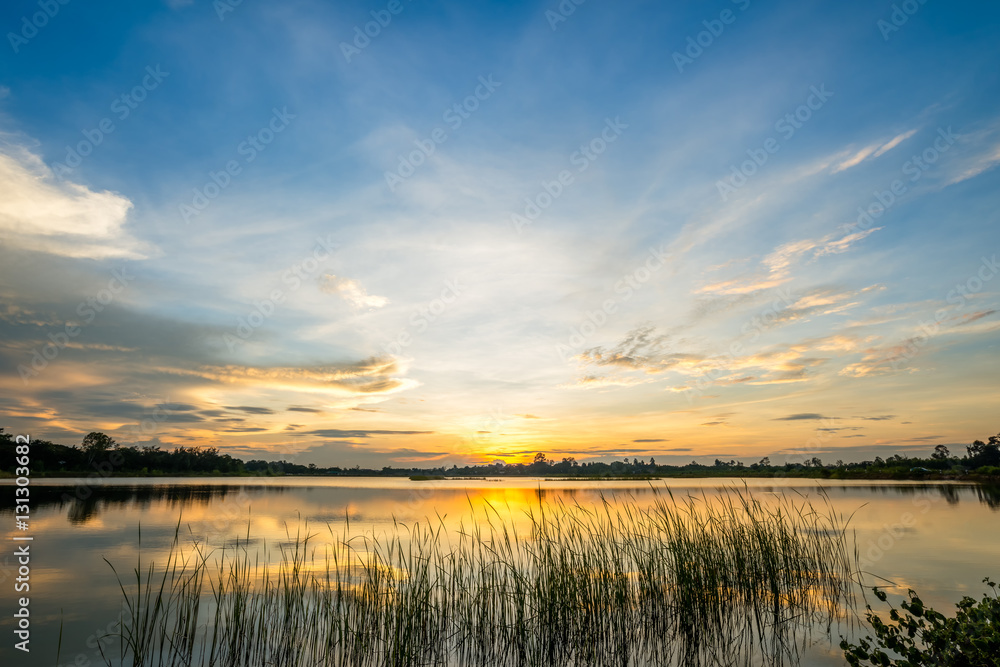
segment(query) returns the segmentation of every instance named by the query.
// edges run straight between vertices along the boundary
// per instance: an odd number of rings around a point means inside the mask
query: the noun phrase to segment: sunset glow
[[[374,468],[531,461],[538,451],[553,459],[755,460],[803,451],[831,462],[963,446],[997,431],[1000,318],[1000,119],[998,86],[1000,6],[990,2],[924,3],[900,24],[891,3],[771,4],[739,0],[686,4],[541,2],[467,4],[424,2],[367,3],[196,3],[173,0],[96,13],[70,2],[29,38],[17,32],[34,3],[4,13],[14,39],[0,64],[0,343],[4,428],[70,446],[97,430],[124,444],[216,447],[237,457]]]

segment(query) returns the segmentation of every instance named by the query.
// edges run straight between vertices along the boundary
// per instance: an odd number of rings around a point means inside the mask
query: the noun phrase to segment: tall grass
[[[135,567],[135,584],[122,585],[127,611],[121,634],[122,663],[153,667],[190,665],[226,667],[468,665],[528,666],[781,663],[794,660],[805,629],[833,622],[851,602],[856,559],[847,546],[846,523],[826,505],[820,512],[808,500],[783,497],[762,501],[748,492],[727,491],[713,501],[660,495],[648,509],[605,502],[597,507],[540,504],[529,512],[529,531],[519,533],[509,515],[489,504],[473,508],[474,522],[455,531],[439,519],[397,528],[388,535],[353,535],[346,521],[341,534],[310,534],[305,526],[280,545],[276,566],[253,543],[250,532],[233,547],[215,552],[182,545],[179,532],[164,566]]]

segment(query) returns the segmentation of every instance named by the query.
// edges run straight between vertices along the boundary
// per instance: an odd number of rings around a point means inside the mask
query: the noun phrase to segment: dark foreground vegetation
[[[902,612],[890,606],[888,624],[868,606],[866,616],[876,636],[860,640],[857,645],[843,640],[840,645],[849,664],[853,666],[936,667],[994,667],[1000,663],[1000,599],[997,594],[996,584],[987,578],[983,581],[991,588],[979,602],[966,595],[958,604],[956,616],[952,619],[925,605],[913,590],[908,591],[908,599],[901,603]],[[884,604],[887,600],[886,593],[874,587],[873,592]]]
[[[138,563],[132,573],[118,572],[127,607],[113,664],[173,667],[237,665],[244,667],[320,665],[339,667],[443,665],[528,667],[775,664],[796,663],[799,641],[815,631],[825,635],[852,606],[858,568],[847,543],[846,523],[828,507],[766,495],[763,502],[746,493],[731,492],[714,501],[674,498],[664,493],[650,509],[605,504],[594,508],[542,503],[529,514],[530,531],[515,525],[503,507],[474,506],[474,524],[457,530],[437,521],[398,527],[387,535],[327,530],[311,535],[309,525],[287,537],[273,562],[253,538],[212,553],[177,536],[167,562]]]
[[[536,476],[548,477],[648,479],[663,477],[793,477],[839,479],[923,479],[1000,480],[1000,434],[973,442],[962,456],[953,455],[944,445],[937,445],[928,458],[892,456],[884,460],[878,456],[873,461],[825,463],[817,457],[772,465],[768,458],[748,464],[738,460],[723,461],[718,459],[711,465],[693,462],[682,466],[656,464],[654,457],[646,461],[636,458],[610,462],[579,462],[572,456],[555,462],[539,452],[530,464],[517,463],[425,468],[396,468],[388,466],[378,469],[327,467],[283,461],[242,460],[221,452],[216,448],[180,447],[169,451],[155,447],[121,446],[106,434],[94,432],[87,435],[79,446],[66,446],[42,440],[33,441],[31,452],[32,476],[173,476],[202,475],[270,475],[404,476],[417,480],[433,480],[451,477],[503,477]],[[16,463],[12,454],[0,456],[0,473],[11,474]],[[12,436],[0,429],[0,452],[13,446]]]

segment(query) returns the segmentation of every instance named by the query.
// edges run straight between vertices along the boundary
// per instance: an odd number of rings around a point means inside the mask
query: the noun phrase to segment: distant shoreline
[[[165,477],[329,477],[408,478],[414,481],[509,478],[574,479],[592,481],[638,481],[664,479],[765,478],[852,480],[963,481],[992,484],[1000,482],[1000,434],[988,437],[988,443],[978,439],[966,447],[967,456],[954,456],[945,445],[937,445],[929,457],[876,457],[870,461],[825,463],[817,457],[772,464],[768,456],[750,464],[734,459],[727,461],[716,458],[711,466],[695,461],[685,465],[656,464],[655,460],[577,461],[573,455],[551,461],[544,452],[537,452],[531,463],[498,461],[488,464],[458,466],[369,468],[332,466],[257,459],[245,461],[212,447],[178,447],[170,451],[154,447],[123,446],[102,432],[90,432],[78,448],[40,440],[33,441],[18,463],[13,455],[13,437],[0,428],[0,455],[0,473],[0,477],[9,477],[17,470],[28,470],[36,478],[85,477],[89,478],[132,477],[155,479]]]
[[[303,478],[320,479],[343,478],[386,479],[405,479],[418,482],[429,482],[454,480],[475,481],[500,481],[522,479],[541,479],[545,481],[561,481],[570,480],[600,482],[637,481],[650,481],[676,479],[809,479],[839,481],[903,481],[932,482],[945,481],[990,484],[1000,484],[1000,476],[971,473],[965,474],[916,473],[901,475],[897,473],[841,473],[821,470],[813,474],[746,472],[738,474],[722,472],[715,474],[684,472],[676,474],[591,476],[550,474],[532,475],[518,475],[492,474],[487,476],[451,475],[414,475],[409,473],[389,474],[355,474],[345,473],[315,474],[289,473],[268,475],[264,474],[240,473],[167,472],[156,474],[121,473],[99,474],[77,471],[33,473],[32,477],[39,479],[125,479],[129,478],[146,479],[168,479],[173,478],[196,479],[228,478],[235,479],[254,479]],[[15,475],[5,471],[0,471],[0,480],[13,480]]]

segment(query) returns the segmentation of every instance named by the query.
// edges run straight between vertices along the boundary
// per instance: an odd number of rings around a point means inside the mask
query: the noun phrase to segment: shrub
[[[890,606],[890,624],[886,624],[867,606],[866,616],[877,638],[867,637],[855,646],[843,639],[840,644],[850,665],[872,665],[906,667],[932,666],[951,667],[992,667],[1000,664],[1000,599],[997,595],[996,584],[988,579],[983,579],[991,589],[980,602],[966,596],[957,605],[958,611],[955,618],[949,618],[925,605],[912,589],[908,591],[909,600],[901,603],[904,614]],[[874,587],[874,593],[882,602],[886,602],[886,593]]]

